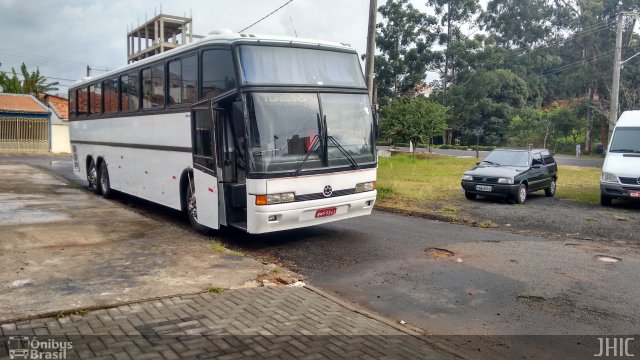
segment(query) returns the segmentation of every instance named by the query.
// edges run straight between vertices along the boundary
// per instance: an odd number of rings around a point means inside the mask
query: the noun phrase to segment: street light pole
[[[377,0],[370,0],[369,15],[368,32],[366,56],[365,69],[365,77],[371,103],[374,103],[373,94],[374,60],[376,45],[375,39],[376,33],[377,5]]]
[[[613,131],[618,118],[618,106],[619,98],[620,76],[621,64],[622,42],[622,35],[624,15],[624,12],[619,12],[617,17],[615,49],[613,69],[613,78],[611,94],[611,102],[609,118],[609,134],[607,144],[610,142]]]

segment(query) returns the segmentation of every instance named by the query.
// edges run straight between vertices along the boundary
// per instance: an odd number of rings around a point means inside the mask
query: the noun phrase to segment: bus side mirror
[[[245,126],[244,119],[243,103],[241,101],[237,101],[232,103],[232,118],[234,131],[236,136],[244,136],[244,130]]]

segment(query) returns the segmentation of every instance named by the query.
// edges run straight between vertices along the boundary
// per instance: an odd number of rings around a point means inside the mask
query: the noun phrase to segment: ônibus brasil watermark
[[[630,352],[630,343],[636,339],[632,337],[598,337],[599,348],[599,352],[593,355],[596,357],[634,357],[634,354]]]
[[[40,341],[37,337],[21,336],[10,336],[7,343],[10,359],[53,359],[58,360],[67,358],[67,351],[72,349],[73,345],[71,341],[59,341],[55,339],[49,339]]]

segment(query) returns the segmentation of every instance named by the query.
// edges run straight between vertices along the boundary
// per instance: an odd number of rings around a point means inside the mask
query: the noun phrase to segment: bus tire
[[[98,180],[99,176],[98,170],[97,170],[95,162],[91,157],[88,167],[87,165],[87,172],[88,190],[94,193],[99,195],[100,193],[100,189]]]
[[[112,194],[110,186],[110,180],[106,161],[102,161],[99,167],[99,181],[100,191],[104,198],[110,198]]]
[[[186,192],[185,196],[187,216],[188,216],[191,226],[198,232],[205,235],[209,233],[211,229],[197,222],[197,204],[192,181],[186,185]]]

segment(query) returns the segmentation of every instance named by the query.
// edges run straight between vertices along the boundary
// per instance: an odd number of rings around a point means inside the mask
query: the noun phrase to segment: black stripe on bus
[[[79,144],[94,145],[115,147],[119,147],[141,149],[156,150],[165,151],[182,152],[186,152],[191,153],[193,148],[189,147],[168,146],[162,145],[140,144],[126,143],[104,142],[90,141],[78,141],[72,140],[70,144]]]

